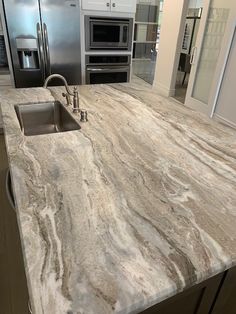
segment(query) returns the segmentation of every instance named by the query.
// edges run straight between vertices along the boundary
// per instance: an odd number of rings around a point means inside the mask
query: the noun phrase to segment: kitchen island
[[[138,313],[152,306],[231,268],[236,265],[236,149],[235,130],[210,120],[203,115],[188,109],[174,101],[161,97],[147,85],[135,83],[128,84],[80,86],[80,106],[88,110],[89,122],[81,124],[81,130],[63,133],[35,136],[23,136],[14,109],[15,104],[31,103],[58,100],[66,102],[62,95],[63,87],[51,88],[51,92],[42,88],[11,90],[2,93],[0,98],[6,143],[16,205],[17,216],[25,264],[29,292],[34,314],[78,313],[83,314]]]

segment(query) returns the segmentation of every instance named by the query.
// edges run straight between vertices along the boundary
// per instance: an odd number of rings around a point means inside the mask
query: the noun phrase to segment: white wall
[[[160,38],[159,50],[157,58],[155,78],[154,81],[154,88],[156,88],[161,95],[168,96],[173,96],[175,93],[175,85],[178,65],[180,53],[180,49],[183,38],[184,31],[185,19],[187,13],[189,2],[188,0],[164,0],[163,13]]]

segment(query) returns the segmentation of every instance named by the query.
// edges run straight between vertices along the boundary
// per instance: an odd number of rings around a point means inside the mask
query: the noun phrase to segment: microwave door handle
[[[50,53],[48,37],[47,25],[44,22],[43,25],[44,41],[45,52],[46,60],[46,74],[47,76],[51,75],[51,70],[50,57]]]
[[[123,38],[122,39],[123,43],[126,43],[128,40],[128,27],[127,26],[123,26],[123,30],[122,34],[123,32],[122,36]]]
[[[39,53],[40,66],[41,70],[42,76],[43,81],[45,81],[45,64],[44,55],[43,40],[42,31],[40,23],[38,23],[36,24],[37,32],[37,38]]]

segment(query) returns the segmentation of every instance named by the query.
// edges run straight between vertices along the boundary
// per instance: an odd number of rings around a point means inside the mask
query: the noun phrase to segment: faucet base
[[[80,109],[78,108],[73,108],[73,113],[80,113]]]

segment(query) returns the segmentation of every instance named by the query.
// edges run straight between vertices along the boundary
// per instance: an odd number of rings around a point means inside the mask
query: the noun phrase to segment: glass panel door
[[[224,2],[217,0],[206,0],[204,3],[202,19],[200,25],[196,46],[192,48],[191,59],[192,66],[185,104],[193,108],[203,112],[209,114],[211,104],[209,102],[214,81],[220,79],[215,75],[221,49],[230,11],[230,9],[224,6]]]
[[[236,127],[236,107],[235,103],[236,95],[236,90],[235,86],[236,78],[236,70],[235,72],[236,66],[236,28],[235,28],[230,50],[227,61],[224,73],[222,82],[220,88],[219,95],[217,101],[216,109],[214,114],[217,118],[230,125]],[[236,9],[235,11],[235,18],[236,16]]]
[[[137,2],[137,6],[135,22],[134,40],[133,53],[133,74],[144,80],[152,85],[154,79],[155,69],[156,60],[158,52],[159,39],[161,23],[163,0],[154,0],[146,2],[139,0]]]

